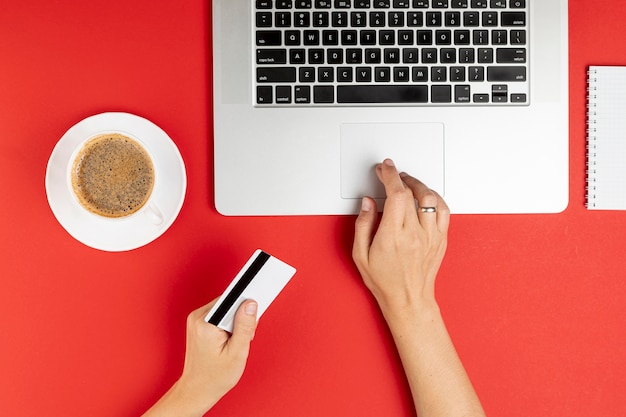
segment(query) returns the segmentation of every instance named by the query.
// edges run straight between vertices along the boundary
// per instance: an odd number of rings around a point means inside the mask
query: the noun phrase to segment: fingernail
[[[367,212],[371,211],[372,207],[371,208],[371,203],[368,198],[363,198],[362,201],[361,209],[363,212]]]
[[[389,159],[385,159],[384,163],[386,163],[384,164],[390,167],[395,167],[395,165],[393,161],[394,160]]]
[[[250,302],[252,303],[248,303],[245,307],[244,312],[249,315],[256,315],[258,307],[257,303],[255,302]]]
[[[398,175],[402,178],[405,178],[409,176],[406,172],[402,172]]]

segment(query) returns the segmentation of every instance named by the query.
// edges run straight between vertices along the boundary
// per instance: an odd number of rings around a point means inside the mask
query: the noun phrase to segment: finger
[[[363,266],[367,265],[369,257],[369,250],[375,233],[378,214],[375,202],[370,197],[366,197],[362,200],[361,209],[355,223],[355,233],[353,247],[353,259],[359,269]]]
[[[406,221],[412,218],[407,216],[407,209],[414,205],[412,196],[409,189],[405,185],[400,177],[396,167],[392,160],[387,159],[377,167],[377,173],[384,186],[387,198],[385,202],[381,224],[390,225],[396,227],[402,226]]]
[[[228,343],[229,347],[240,353],[247,355],[250,343],[254,337],[257,324],[257,316],[258,304],[253,300],[246,300],[239,307],[235,316],[232,335]]]
[[[422,225],[436,225],[439,230],[446,231],[449,223],[449,210],[447,205],[441,196],[436,192],[428,187],[421,181],[405,173],[401,173],[401,177],[405,184],[411,189],[420,208],[435,208],[436,212],[424,212],[421,210],[417,210],[418,216]]]
[[[204,319],[208,313],[217,301],[219,297],[217,297],[207,304],[191,312],[189,315],[195,319]]]

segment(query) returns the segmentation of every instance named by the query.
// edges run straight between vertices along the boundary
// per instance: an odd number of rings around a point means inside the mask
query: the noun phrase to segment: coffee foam
[[[111,218],[117,218],[131,215],[143,207],[150,197],[154,184],[154,168],[150,157],[145,149],[136,141],[124,135],[117,133],[98,135],[87,142],[79,152],[73,163],[71,179],[74,193],[83,207],[98,215]]]

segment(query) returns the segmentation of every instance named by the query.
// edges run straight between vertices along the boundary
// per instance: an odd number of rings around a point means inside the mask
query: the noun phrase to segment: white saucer
[[[131,250],[146,245],[161,236],[173,223],[180,211],[185,197],[187,181],[184,163],[178,148],[164,131],[148,120],[128,113],[102,113],[85,119],[70,128],[55,146],[48,163],[45,182],[48,201],[56,218],[71,236],[88,246],[96,249],[115,252]],[[153,160],[155,171],[155,183],[150,201],[159,209],[159,219],[155,220],[153,213],[146,213],[143,209],[130,216],[116,219],[109,219],[93,214],[82,207],[72,193],[69,176],[72,159],[85,140],[100,134],[115,132],[125,134],[137,140],[145,146]]]

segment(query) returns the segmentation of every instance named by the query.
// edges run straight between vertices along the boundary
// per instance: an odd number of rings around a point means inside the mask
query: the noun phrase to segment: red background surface
[[[0,301],[0,416],[137,416],[153,403],[180,374],[184,351],[184,324],[187,313],[218,295],[254,249],[261,247],[298,267],[298,273],[261,322],[243,381],[208,415],[247,416],[412,416],[410,397],[392,341],[374,303],[355,272],[349,256],[354,217],[226,218],[214,211],[212,192],[210,4],[203,0],[168,2],[112,0],[71,1],[27,0],[0,4]],[[489,416],[626,416],[626,335],[624,261],[626,212],[588,212],[584,207],[586,66],[593,64],[626,64],[626,1],[570,1],[571,180],[569,209],[558,215],[453,216],[448,253],[438,280],[438,296],[449,330]],[[47,160],[56,142],[69,127],[87,116],[106,111],[126,111],[148,118],[166,130],[180,148],[188,173],[187,197],[179,218],[162,237],[144,248],[125,253],[107,253],[93,250],[72,239],[57,222],[47,204],[44,181]]]

